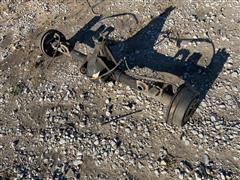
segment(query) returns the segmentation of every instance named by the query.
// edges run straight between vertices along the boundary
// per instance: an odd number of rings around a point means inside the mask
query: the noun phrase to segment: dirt
[[[177,0],[147,1],[113,1],[109,0],[97,1],[89,1],[91,6],[99,2],[92,11],[87,1],[77,1],[64,0],[51,2],[45,1],[0,1],[1,25],[1,35],[0,48],[2,60],[0,64],[0,177],[4,179],[137,179],[239,179],[240,153],[239,115],[240,93],[240,50],[239,31],[240,16],[239,12],[240,4],[238,0],[230,1],[184,1]],[[78,42],[75,47],[85,53],[91,52],[93,48],[92,34],[102,25],[110,26],[115,29],[108,38],[113,42],[111,48],[116,59],[127,59],[132,73],[143,74],[154,77],[160,71],[167,71],[180,76],[201,93],[202,102],[189,123],[182,129],[168,126],[165,122],[164,107],[161,103],[138,92],[120,83],[93,83],[79,72],[78,64],[69,58],[62,56],[53,59],[42,55],[38,43],[41,33],[49,29],[57,29],[65,34],[67,38]],[[110,123],[102,124],[107,118],[106,113],[111,105],[112,110],[111,117],[117,120]],[[107,18],[96,21],[94,26],[89,29],[85,25],[94,18],[98,19],[99,14]],[[171,6],[176,7],[166,17],[158,16]],[[184,67],[190,61],[198,61],[196,67]],[[193,168],[188,172],[183,162],[189,161]],[[210,163],[204,165],[203,158],[207,153]],[[167,150],[165,154],[161,152]]]

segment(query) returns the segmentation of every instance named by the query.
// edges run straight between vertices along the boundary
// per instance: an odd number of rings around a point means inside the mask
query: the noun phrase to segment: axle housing
[[[181,127],[186,124],[189,119],[196,109],[199,103],[199,93],[195,90],[183,80],[177,76],[166,72],[159,72],[160,78],[156,79],[145,77],[134,77],[126,74],[124,70],[120,68],[121,61],[117,62],[114,57],[110,49],[107,44],[105,36],[101,36],[95,40],[95,47],[93,52],[86,55],[74,49],[70,44],[64,35],[60,32],[54,29],[50,29],[42,35],[40,42],[40,48],[43,54],[47,55],[49,57],[56,57],[60,55],[65,55],[75,60],[79,63],[80,68],[80,72],[88,77],[93,80],[101,80],[104,82],[107,80],[117,81],[127,85],[134,89],[139,91],[158,100],[168,108],[166,116],[166,122],[171,125],[176,125]]]

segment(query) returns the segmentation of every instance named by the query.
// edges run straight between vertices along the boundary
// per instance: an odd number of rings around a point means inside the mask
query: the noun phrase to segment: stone
[[[184,174],[180,172],[178,177],[179,177],[180,180],[183,180],[184,178]]]
[[[228,100],[232,99],[231,95],[227,94],[225,97],[226,100]]]
[[[125,132],[128,133],[132,132],[131,131],[131,130],[128,126],[126,129],[125,127]]]
[[[206,106],[207,108],[207,105],[203,100],[201,103],[201,106],[205,108]]]
[[[59,144],[63,145],[64,144],[67,142],[63,139],[60,139]]]
[[[97,141],[94,141],[94,145],[97,145],[95,146],[99,145],[99,140],[95,140]]]
[[[202,176],[199,171],[195,171],[194,176],[195,174],[195,179],[198,180],[202,180]]]
[[[109,87],[113,87],[114,85],[114,84],[111,80],[108,84]]]
[[[163,175],[167,175],[165,174],[169,173],[165,170],[161,171],[162,176]]]
[[[157,170],[154,170],[154,174],[157,176],[161,175],[160,174],[159,169],[155,169]]]
[[[137,163],[139,169],[143,169],[144,167],[144,165],[140,162]]]
[[[66,174],[65,177],[67,178],[71,178],[69,179],[74,178],[75,174],[74,176],[74,173],[72,169],[69,169]]]
[[[230,75],[234,78],[237,78],[239,76],[237,72],[234,72]]]
[[[203,162],[205,166],[209,166],[209,161],[210,163],[209,156],[206,154],[204,154],[203,157]]]
[[[161,160],[160,165],[162,166],[166,166],[167,164],[165,160]]]
[[[105,103],[108,104],[110,103],[110,99],[109,98],[105,100]]]
[[[177,167],[174,171],[176,175],[180,174],[180,169],[178,168]]]
[[[216,122],[216,120],[215,116],[212,115],[210,118],[212,122]]]
[[[108,111],[106,111],[106,116],[109,117],[111,116],[111,113]]]
[[[190,145],[190,141],[186,139],[183,140],[185,145],[187,146]]]
[[[77,159],[73,161],[73,165],[76,166],[80,165],[84,162],[82,160],[78,159]]]

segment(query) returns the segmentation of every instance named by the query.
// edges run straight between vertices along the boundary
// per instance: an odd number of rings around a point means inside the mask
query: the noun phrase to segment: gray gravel
[[[112,25],[115,29],[110,35],[111,39],[122,42],[112,48],[116,57],[134,60],[134,57],[143,57],[150,60],[154,59],[154,53],[175,57],[175,61],[181,61],[182,56],[177,56],[177,52],[182,49],[189,50],[188,58],[195,53],[202,53],[198,64],[205,68],[195,71],[187,68],[181,77],[185,79],[203,94],[203,99],[198,109],[188,124],[181,129],[171,127],[164,122],[165,109],[162,104],[137,92],[122,84],[110,82],[105,84],[99,83],[95,84],[80,74],[78,65],[62,56],[53,60],[42,56],[35,42],[37,35],[44,30],[55,27],[65,33],[67,37],[71,37],[94,16],[85,1],[68,1],[54,2],[33,0],[35,1],[0,1],[0,8],[1,23],[0,28],[0,161],[0,179],[8,178],[13,179],[190,179],[202,180],[207,179],[240,179],[240,122],[240,79],[240,33],[239,29],[240,17],[239,11],[240,5],[239,0],[198,1],[164,0],[160,2],[156,1],[103,1],[93,10],[106,16],[128,12],[134,13],[138,20],[137,24],[132,16],[123,16],[105,19],[96,24],[92,29],[97,29],[101,24]],[[151,47],[147,47],[147,43],[143,44],[143,49],[125,45],[126,40],[147,25],[153,18],[158,16],[169,6],[176,7],[167,18],[162,29],[162,33]],[[127,72],[156,77],[158,72],[142,66],[139,58],[139,65]],[[211,38],[214,48],[209,42],[180,40],[180,42],[164,36],[168,32],[172,38],[185,39]],[[213,49],[216,53],[214,65],[215,69],[205,69],[213,55]],[[75,46],[86,53],[93,50],[82,43]],[[213,82],[208,81],[215,71],[220,73]],[[223,65],[223,69],[218,69],[218,64],[224,57],[227,61]],[[145,33],[154,36],[154,28]],[[115,51],[116,47],[121,49],[123,53]],[[90,0],[90,4],[94,5],[97,1]]]

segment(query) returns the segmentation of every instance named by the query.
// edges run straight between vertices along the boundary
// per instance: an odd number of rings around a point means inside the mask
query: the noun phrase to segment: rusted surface
[[[67,41],[64,35],[60,32],[56,30],[50,30],[45,33],[41,39],[40,47],[43,53],[48,56],[53,57],[63,54],[71,57],[75,60],[79,62],[80,68],[80,72],[87,75],[90,79],[97,80],[104,80],[108,79],[121,82],[151,97],[158,99],[160,102],[168,107],[166,122],[172,125],[183,126],[188,120],[196,108],[198,93],[194,90],[188,85],[179,77],[170,73],[164,72],[160,72],[160,75],[158,79],[137,76],[133,77],[126,74],[123,69],[119,68],[122,61],[117,62],[117,61],[113,56],[106,42],[105,37],[101,35],[97,38],[94,39],[95,47],[93,52],[86,55],[80,52],[73,49],[70,49],[71,45]]]

